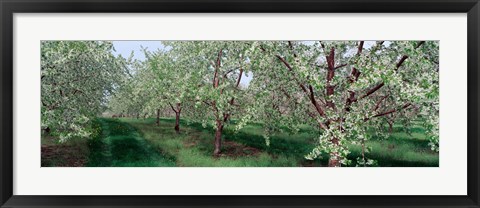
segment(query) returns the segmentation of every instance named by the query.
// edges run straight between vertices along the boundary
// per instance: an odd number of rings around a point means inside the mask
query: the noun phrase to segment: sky
[[[115,51],[113,51],[114,56],[115,55],[120,55],[125,58],[128,59],[132,51],[134,52],[134,56],[133,58],[141,61],[145,60],[145,56],[143,52],[142,51],[142,47],[147,49],[149,51],[156,51],[159,49],[163,49],[165,48],[161,41],[112,41]],[[253,77],[251,73],[247,74],[243,74],[241,81],[241,85],[246,86],[248,86]]]
[[[141,61],[145,60],[144,54],[142,51],[142,47],[147,49],[149,51],[156,51],[160,49],[164,49],[165,48],[161,41],[112,41],[115,50],[112,54],[119,55],[127,59],[130,55],[133,50],[134,54],[134,59]],[[241,85],[247,87],[254,76],[250,73],[243,75],[241,81]],[[365,41],[364,48],[368,48],[372,47],[375,43],[375,41]],[[384,45],[389,45],[391,41],[385,41]]]
[[[163,49],[164,47],[161,41],[112,41],[115,51],[112,53],[116,55],[120,55],[123,57],[127,59],[130,55],[133,50],[134,52],[134,59],[137,59],[141,61],[145,60],[145,58],[144,54],[141,49],[142,49],[142,46],[148,50],[149,51],[156,51],[159,49]]]

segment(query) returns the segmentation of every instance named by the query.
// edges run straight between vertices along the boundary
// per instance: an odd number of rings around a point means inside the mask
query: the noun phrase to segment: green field
[[[316,137],[313,131],[305,127],[295,134],[283,133],[277,133],[271,137],[270,146],[266,146],[261,124],[250,124],[235,134],[231,128],[226,127],[223,135],[222,154],[217,157],[212,156],[214,132],[212,128],[203,128],[200,124],[181,121],[181,131],[178,135],[173,128],[175,119],[162,118],[158,127],[155,123],[155,118],[139,119],[124,118],[120,119],[99,118],[94,122],[100,133],[92,138],[84,138],[72,139],[64,143],[57,143],[55,137],[42,135],[42,167],[76,166],[99,167],[310,167],[327,166],[328,156],[324,155],[322,159],[311,161],[304,159],[304,155],[308,154],[314,147]],[[381,167],[439,167],[439,154],[430,150],[422,128],[415,127],[410,135],[402,132],[400,127],[395,127],[389,139],[372,139],[365,144],[373,149],[366,157],[376,160]],[[361,156],[361,147],[351,145],[349,158],[354,162],[350,165],[354,167],[356,158]]]

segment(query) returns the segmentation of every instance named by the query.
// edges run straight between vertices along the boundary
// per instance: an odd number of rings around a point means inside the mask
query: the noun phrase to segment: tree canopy
[[[145,60],[130,61],[111,55],[112,46],[109,42],[96,41],[68,42],[42,42],[42,125],[56,130],[75,129],[76,134],[61,136],[65,138],[77,135],[89,135],[82,125],[104,109],[105,103],[117,115],[158,115],[162,113],[176,116],[175,131],[180,132],[180,114],[190,122],[199,122],[205,127],[215,129],[214,144],[214,155],[221,154],[222,130],[227,125],[234,125],[237,131],[250,122],[260,123],[265,130],[264,135],[267,145],[272,142],[269,137],[273,132],[283,131],[298,132],[302,124],[314,127],[317,137],[316,146],[305,158],[312,160],[328,154],[330,166],[348,165],[351,161],[347,159],[351,143],[362,146],[362,157],[357,159],[356,164],[372,165],[376,162],[364,156],[369,150],[364,143],[373,137],[387,137],[394,124],[399,124],[408,132],[413,123],[421,123],[427,129],[432,150],[438,151],[439,77],[439,46],[437,41],[163,41],[164,49],[154,52],[145,51]]]
[[[61,141],[77,136],[89,136],[92,130],[88,125],[90,120],[106,109],[107,96],[113,92],[124,75],[126,67],[124,58],[113,56],[111,52],[113,46],[110,42],[100,41],[42,41],[41,50],[41,101],[42,105],[41,109],[42,127],[45,131],[51,131],[59,136]]]

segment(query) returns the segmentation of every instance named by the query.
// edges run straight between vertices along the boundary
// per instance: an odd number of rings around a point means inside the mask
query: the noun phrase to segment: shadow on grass
[[[428,144],[428,140],[424,139],[425,133],[421,127],[412,128],[412,134],[408,134],[404,132],[404,128],[396,127],[392,135],[387,139],[373,138],[367,142],[367,146],[372,147],[372,151],[365,156],[370,159],[378,160],[378,165],[382,167],[438,167],[439,163],[438,154],[430,150]],[[316,136],[313,130],[307,129],[301,129],[301,131],[295,134],[284,133],[271,136],[270,145],[266,145],[264,137],[259,133],[262,127],[261,124],[249,124],[249,128],[246,128],[238,132],[234,132],[230,127],[225,128],[223,135],[224,140],[237,142],[249,147],[253,147],[269,154],[274,158],[279,157],[284,157],[295,158],[299,166],[326,166],[328,163],[328,154],[323,154],[321,159],[313,161],[309,161],[303,158],[315,147],[315,140]],[[182,135],[196,141],[195,147],[201,151],[202,156],[210,157],[213,150],[213,139],[214,131],[212,127],[208,127],[204,128],[200,123],[193,123],[185,120],[181,120]],[[356,166],[355,160],[361,157],[361,148],[357,145],[352,145],[350,149],[351,153],[348,157],[352,162],[351,166]],[[163,133],[155,129],[155,119],[150,118],[145,120],[128,120],[128,122],[151,126],[156,134],[162,135]],[[172,133],[175,120],[170,118],[162,118],[160,121],[166,125],[171,125]],[[162,129],[169,128],[163,125]],[[200,134],[193,132],[205,132]],[[193,137],[201,137],[195,139]]]
[[[127,123],[112,119],[99,119],[99,121],[102,126],[102,136],[92,139],[89,144],[90,152],[88,166],[95,167],[147,167],[170,166],[175,166],[174,158],[168,156],[152,148],[135,128]]]
[[[372,151],[366,154],[366,157],[378,161],[379,167],[438,167],[439,163],[438,154],[431,151],[428,145],[429,140],[415,138],[415,135],[424,134],[425,130],[419,127],[410,128],[413,135],[409,135],[403,132],[405,128],[399,127],[394,127],[392,135],[387,139],[374,138],[366,145],[373,147]],[[304,156],[310,152],[316,145],[312,142],[307,142],[314,139],[294,141],[285,139],[284,136],[271,136],[271,141],[269,146],[266,145],[263,136],[251,134],[247,132],[233,132],[227,128],[224,132],[225,139],[234,141],[263,150],[273,155],[295,156],[300,161],[304,160],[304,163],[316,166],[326,166],[328,163],[329,154],[322,154],[322,158],[311,162],[305,161]],[[351,148],[352,151],[348,157],[352,162],[351,166],[356,166],[356,160],[361,157],[361,150],[359,146]],[[183,122],[182,124],[199,130],[208,131],[213,134],[212,128],[204,129],[200,123],[193,123]],[[297,134],[306,133],[310,138],[315,138],[314,131],[310,130],[302,129]],[[174,122],[169,119],[165,119],[165,121]],[[262,126],[259,124],[252,124],[257,125]]]
[[[281,136],[271,136],[270,141],[271,141],[269,146],[266,145],[265,138],[261,135],[251,134],[251,133],[242,131],[236,132],[226,127],[223,132],[223,139],[237,142],[247,146],[259,149],[275,157],[281,156],[290,157],[294,157],[298,161],[303,161],[299,165],[318,166],[324,166],[328,164],[328,158],[319,159],[312,161],[308,161],[304,159],[304,156],[309,153],[315,146],[313,142],[308,142],[304,140],[295,141],[286,139]],[[207,132],[212,135],[213,139],[214,131],[212,127],[208,127],[204,128],[201,123],[193,123],[185,121],[181,121],[181,125],[189,127],[199,131]],[[201,148],[205,153],[207,155],[211,155],[213,148],[210,141],[201,143]],[[302,129],[297,134],[304,133],[312,134],[314,131]],[[251,126],[261,127],[261,124],[248,124]],[[164,121],[169,122],[174,122],[174,120],[168,119],[161,119]]]

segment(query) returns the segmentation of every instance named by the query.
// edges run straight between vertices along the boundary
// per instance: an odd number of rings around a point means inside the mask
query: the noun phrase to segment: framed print
[[[478,136],[479,0],[458,1],[442,0],[402,2],[396,1],[283,1],[279,0],[243,1],[148,1],[136,2],[128,0],[96,1],[3,1],[1,5],[1,25],[2,107],[0,201],[1,207],[174,207],[394,207],[479,207]]]

